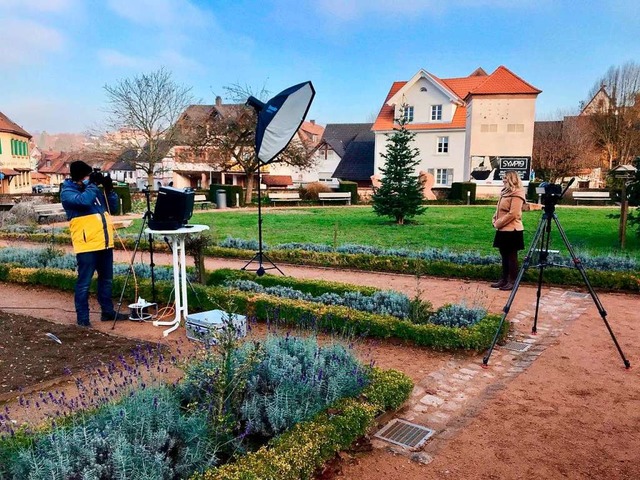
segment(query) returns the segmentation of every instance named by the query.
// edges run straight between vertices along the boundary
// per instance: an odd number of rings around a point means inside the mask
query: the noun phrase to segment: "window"
[[[493,133],[497,132],[497,124],[481,124],[481,133]]]
[[[442,120],[442,106],[441,104],[439,105],[432,105],[431,108],[431,120],[434,121],[438,121]]]
[[[412,106],[405,106],[402,110],[402,115],[403,119],[407,122],[412,122],[414,117],[414,107]]]
[[[507,127],[507,132],[510,133],[523,133],[524,131],[524,124],[508,124]]]
[[[429,173],[435,177],[435,186],[451,186],[453,182],[453,169],[445,169],[440,168],[436,169],[427,169],[428,173]]]
[[[440,136],[442,137],[437,137],[437,153],[440,154],[448,153],[449,149],[449,137],[447,136]]]

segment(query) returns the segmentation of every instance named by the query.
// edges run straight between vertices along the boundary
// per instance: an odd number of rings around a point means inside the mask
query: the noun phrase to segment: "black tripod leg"
[[[539,313],[539,309],[541,297],[541,290],[542,286],[544,269],[548,261],[548,250],[550,241],[551,223],[551,217],[545,213],[541,220],[543,228],[539,249],[539,266],[538,264],[539,271],[536,294],[536,302],[534,318],[534,322],[532,328],[532,334],[537,334],[537,324]]]
[[[146,216],[144,216],[139,234],[134,245],[134,248],[125,279],[121,293],[119,299],[117,306],[116,313],[112,326],[112,330],[115,329],[116,322],[121,310],[123,298],[127,287],[130,276],[133,270],[133,266],[139,245],[145,228],[146,222]]]
[[[266,269],[275,269],[279,272],[284,276],[286,276],[282,270],[273,263],[266,254],[263,253],[262,255],[263,259],[265,259],[273,266]]]
[[[604,322],[607,329],[624,364],[625,368],[630,368],[630,362],[625,356],[607,319],[607,313],[600,301],[596,293],[592,287],[589,281],[581,261],[576,255],[556,215],[554,213],[553,217],[559,232],[572,258],[574,264],[580,273],[597,308],[601,317]]]
[[[497,342],[505,320],[509,312],[525,272],[529,267],[536,244],[537,245],[544,230],[544,215],[540,222],[529,249],[524,259],[510,295],[503,309],[503,314],[491,344],[483,359],[483,366],[487,366],[488,362]]]

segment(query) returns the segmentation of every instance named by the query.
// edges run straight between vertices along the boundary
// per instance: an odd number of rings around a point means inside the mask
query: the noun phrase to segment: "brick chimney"
[[[215,105],[217,106],[221,106],[222,104],[222,98],[220,96],[216,96],[215,101]]]
[[[315,125],[315,120],[309,120],[310,123],[314,125]]]

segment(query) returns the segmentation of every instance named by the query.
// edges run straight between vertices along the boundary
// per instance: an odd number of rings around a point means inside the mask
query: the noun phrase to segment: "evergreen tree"
[[[423,213],[425,208],[421,206],[423,198],[422,193],[422,184],[418,176],[414,171],[419,162],[419,150],[410,145],[416,135],[406,129],[407,120],[402,116],[397,121],[401,128],[394,128],[394,133],[387,136],[387,147],[386,154],[381,155],[385,160],[385,166],[380,169],[383,175],[380,186],[373,196],[373,208],[377,215],[394,217],[397,224],[403,225],[405,218],[414,216]]]

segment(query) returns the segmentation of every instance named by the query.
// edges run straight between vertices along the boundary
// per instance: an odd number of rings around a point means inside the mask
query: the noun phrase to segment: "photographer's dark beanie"
[[[82,161],[78,160],[71,163],[70,166],[70,173],[72,181],[77,181],[81,180],[92,172],[92,167]]]

